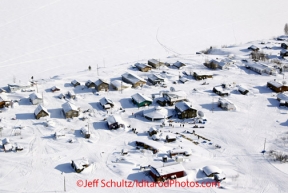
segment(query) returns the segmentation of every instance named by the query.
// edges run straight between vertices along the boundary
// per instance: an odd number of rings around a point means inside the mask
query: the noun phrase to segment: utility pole
[[[43,91],[42,93],[42,102],[44,108],[44,100]],[[38,94],[38,91],[37,92]]]
[[[97,76],[99,76],[98,69],[98,63],[97,66]]]
[[[122,93],[122,89],[123,91],[122,86],[122,80],[121,82],[121,89],[120,87],[121,91],[121,95]]]
[[[105,69],[105,59],[103,57],[103,61],[104,67]]]
[[[265,153],[266,139],[265,137],[264,143],[264,147],[263,154]]]
[[[63,175],[64,179],[64,185],[63,183],[64,187],[64,192],[66,192],[66,186],[65,173],[64,172],[60,173]]]

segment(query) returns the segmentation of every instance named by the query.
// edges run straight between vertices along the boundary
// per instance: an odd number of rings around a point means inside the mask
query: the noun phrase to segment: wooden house
[[[260,74],[266,73],[267,74],[271,74],[269,75],[275,74],[275,69],[267,65],[259,63],[246,63],[245,66],[246,68],[251,70]]]
[[[72,99],[76,99],[76,95],[74,91],[70,90],[69,92],[68,90],[68,96]]]
[[[206,176],[208,177],[212,177],[217,174],[221,174],[222,172],[218,167],[214,166],[205,166],[204,168],[203,166],[203,171]]]
[[[188,100],[187,99],[187,94],[183,91],[176,91],[174,92],[163,92],[162,94],[166,101],[168,105],[172,106],[173,105],[177,102],[184,101]]]
[[[34,113],[36,119],[41,119],[39,118],[43,117],[49,116],[49,113],[47,109],[41,105],[39,104],[35,110]]]
[[[79,173],[83,171],[83,170],[89,166],[89,161],[87,159],[83,158],[81,159],[72,160],[71,167],[72,165],[72,167],[75,171],[75,172]]]
[[[288,48],[288,44],[286,43],[281,43],[281,48],[286,49]]]
[[[155,74],[152,74],[148,75],[148,81],[152,84],[154,85],[163,83],[165,81],[164,78],[159,75]]]
[[[138,106],[138,107],[147,106],[151,105],[153,101],[152,99],[146,96],[139,93],[137,93],[131,96],[132,100],[132,102]]]
[[[279,102],[279,106],[287,106],[288,108],[288,97],[287,93],[278,93],[277,95],[277,99],[280,103]]]
[[[159,144],[158,142],[151,141],[147,142],[139,141],[135,141],[136,145],[136,146],[140,147],[144,147],[142,148],[150,150],[154,153],[152,154],[155,154],[159,152],[159,148],[156,148],[160,145]]]
[[[173,66],[179,69],[181,69],[187,65],[179,61],[178,61],[174,63],[173,62]]]
[[[85,84],[86,87],[89,88],[95,88],[96,87],[95,83],[90,80],[88,80]]]
[[[109,91],[109,85],[110,83],[106,80],[102,79],[98,79],[95,83],[95,88],[98,92],[101,91],[107,91],[105,92]]]
[[[137,63],[136,62],[135,67],[137,67],[137,69],[143,72],[147,72],[151,70],[153,68],[151,66],[143,63]]]
[[[277,93],[281,92],[288,91],[288,87],[287,85],[283,85],[282,83],[275,81],[268,81],[267,83],[267,87],[269,88],[273,91]]]
[[[192,154],[191,150],[187,149],[172,149],[174,150],[170,150],[169,153],[170,158],[171,158],[178,155],[190,156]]]
[[[224,98],[219,98],[218,103],[218,107],[219,107],[225,110],[231,111],[235,111],[236,109],[235,105],[230,101]]]
[[[213,75],[205,73],[206,74],[199,72],[195,72],[194,70],[193,75],[193,77],[197,80],[203,80],[209,78],[213,78]]]
[[[197,117],[197,110],[192,108],[192,105],[186,102],[182,101],[183,102],[179,102],[175,103],[175,110],[177,114],[179,119],[192,118]]]
[[[151,59],[149,60],[148,61],[148,65],[152,66],[154,68],[160,68],[160,66],[164,65],[164,63],[159,61],[155,59]]]
[[[167,143],[172,142],[176,141],[176,136],[172,134],[168,134],[170,135],[166,135],[166,142],[169,142]]]
[[[210,61],[206,63],[205,61],[204,66],[206,66],[207,68],[214,69],[212,70],[218,69],[219,65],[220,62],[216,60],[212,59],[214,60],[210,60]]]
[[[3,148],[5,152],[8,152],[13,150],[13,147],[11,143],[10,142],[9,138],[4,138],[2,141]]]
[[[152,127],[151,127],[148,132],[149,136],[150,136],[154,135],[158,133],[158,130],[156,128]]]
[[[128,84],[120,80],[115,80],[111,82],[111,87],[116,90],[120,90],[118,91],[126,89],[133,87],[132,86],[131,84]]]
[[[230,94],[230,92],[226,90],[226,89],[221,86],[217,86],[213,87],[213,92],[220,96],[229,96]]]
[[[29,99],[32,104],[35,105],[42,103],[43,103],[43,99],[41,95],[37,93],[33,93],[29,95]]]
[[[238,86],[238,90],[242,95],[246,95],[249,91],[249,90],[241,86]]]
[[[166,106],[167,102],[166,98],[162,97],[158,97],[160,98],[157,98],[156,102],[161,106]]]
[[[91,133],[89,127],[86,126],[81,128],[81,133],[84,137],[85,138],[89,139],[91,137]]]
[[[1,95],[0,96],[0,108],[8,107],[11,106],[11,100],[9,100],[7,96],[3,94]]]
[[[137,87],[141,86],[140,87],[144,85],[145,83],[146,85],[146,81],[142,78],[132,73],[131,73],[125,72],[127,73],[122,74],[122,80],[127,83],[132,85],[133,88]]]
[[[288,50],[281,50],[280,52],[280,56],[283,58],[288,56]]]
[[[125,125],[121,117],[119,117],[121,116],[116,114],[114,115],[109,115],[107,118],[107,122],[109,130],[110,129],[117,129],[121,127],[124,128],[125,126]]]
[[[76,87],[77,86],[82,85],[76,80],[72,80],[74,81],[71,81],[72,86]]]
[[[150,174],[152,178],[153,178],[155,182],[159,182],[160,181],[162,182],[167,180],[180,178],[185,176],[185,171],[184,167],[180,164],[175,164],[173,165],[169,165],[161,167],[150,167]]]
[[[251,45],[251,46],[247,48],[250,50],[255,51],[259,51],[259,48],[257,46],[253,45]]]
[[[114,107],[114,104],[112,100],[108,98],[104,97],[100,99],[100,103],[104,110],[105,109],[109,109]]]
[[[212,61],[211,59],[208,63],[204,63],[204,65],[208,68],[215,70],[216,69],[222,69],[220,70],[228,69],[230,65],[234,63],[232,60],[228,59],[223,59],[219,61],[217,60],[212,59]]]
[[[80,110],[73,104],[69,102],[67,102],[63,104],[62,107],[65,118],[69,118],[78,117],[79,115]]]
[[[56,86],[54,86],[51,88],[51,92],[61,91],[60,90],[60,88]]]

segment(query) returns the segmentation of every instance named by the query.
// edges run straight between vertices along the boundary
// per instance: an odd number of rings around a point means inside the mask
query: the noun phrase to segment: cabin
[[[89,88],[96,88],[96,87],[95,83],[90,80],[88,80],[85,84],[86,87]]]
[[[288,48],[288,44],[286,43],[281,43],[281,48],[286,49]]]
[[[238,86],[238,91],[243,95],[245,95],[250,91],[242,86]]]
[[[277,95],[277,99],[280,103],[279,106],[287,106],[288,108],[288,97],[287,93],[280,93],[278,94]]]
[[[128,84],[120,80],[115,80],[111,82],[111,87],[116,90],[121,91],[125,89],[131,88],[133,86],[130,84]]]
[[[75,92],[71,90],[72,91],[68,91],[68,96],[72,99],[76,99],[76,95]]]
[[[32,104],[35,105],[42,103],[43,103],[43,99],[41,95],[37,93],[33,93],[29,95],[29,99]]]
[[[281,50],[280,52],[280,56],[283,58],[288,56],[288,50]]]
[[[122,80],[127,83],[132,85],[132,87],[142,87],[145,83],[146,85],[146,81],[142,78],[137,75],[134,75],[136,74],[125,72],[127,73],[122,74]]]
[[[14,92],[20,90],[26,89],[30,89],[32,87],[31,83],[26,83],[28,84],[20,84],[22,85],[18,84],[8,84],[8,89],[11,91],[9,92]]]
[[[110,83],[106,80],[102,79],[98,79],[95,83],[95,88],[98,92],[101,91],[107,91],[105,92],[109,91],[109,85]]]
[[[75,87],[81,85],[77,80],[73,80],[72,82],[71,80],[71,85]]]
[[[213,75],[205,73],[206,74],[199,72],[195,72],[194,70],[193,74],[193,78],[194,76],[195,80],[203,80],[209,78],[213,78]]]
[[[183,91],[177,91],[173,92],[163,92],[163,99],[164,97],[167,102],[167,104],[171,106],[175,104],[176,102],[185,101],[187,100],[187,94]]]
[[[61,132],[57,131],[59,132],[55,132],[54,135],[55,139],[58,139],[65,136],[65,134]]]
[[[287,85],[283,85],[283,84],[274,80],[275,81],[268,81],[267,83],[267,87],[271,89],[273,91],[277,93],[281,92],[288,91],[288,87]]]
[[[164,63],[156,60],[157,59],[149,59],[148,61],[148,65],[152,66],[154,68],[160,68],[163,64],[164,66]]]
[[[163,79],[160,75],[153,74],[149,74],[151,75],[148,75],[148,82],[149,82],[154,85],[164,83],[165,79],[164,81],[164,77]]]
[[[166,135],[166,142],[169,142],[167,143],[172,142],[176,141],[176,136],[172,134],[168,134],[170,135]]]
[[[125,126],[125,125],[120,115],[114,114],[116,115],[109,115],[107,118],[107,122],[109,130],[110,129],[117,129],[121,127],[124,128]]]
[[[89,166],[89,161],[87,159],[83,158],[81,159],[72,160],[71,167],[72,165],[72,167],[75,171],[75,172],[79,173],[83,171],[83,170]]]
[[[161,106],[164,107],[162,106],[166,106],[167,102],[167,101],[164,97],[161,97],[157,98],[156,102]]]
[[[136,63],[135,66],[139,71],[146,72],[150,71],[152,68],[151,66],[143,63]]]
[[[153,121],[160,120],[172,117],[172,114],[169,114],[169,111],[166,109],[162,107],[158,106],[156,107],[151,109],[143,110],[143,116],[147,119]]]
[[[224,98],[219,98],[218,103],[218,107],[219,107],[225,110],[230,111],[235,111],[236,109],[235,105],[231,102]]]
[[[261,74],[265,73],[271,75],[276,73],[274,68],[271,67],[267,65],[259,63],[246,63],[245,66],[246,68],[251,70],[259,74]]]
[[[178,61],[174,63],[173,62],[173,67],[175,67],[179,69],[179,70],[186,66],[187,65],[179,61]]]
[[[213,87],[213,92],[220,96],[224,97],[225,96],[229,96],[230,94],[230,92],[226,90],[224,90],[226,89],[222,87],[224,86],[217,86]]]
[[[192,154],[191,150],[185,149],[173,149],[175,150],[170,150],[169,153],[170,158],[174,158],[172,157],[179,155],[190,156]]]
[[[51,88],[51,92],[61,91],[60,90],[60,88],[56,86],[54,86]]]
[[[250,50],[255,51],[259,51],[259,48],[257,46],[253,45],[251,45],[251,46],[247,48]]]
[[[205,66],[210,69],[216,70],[217,68],[218,70],[219,64],[220,62],[216,60],[213,59],[208,62],[206,63],[205,61],[204,66]]]
[[[135,94],[131,96],[132,100],[132,101],[136,106],[137,104],[138,109],[140,107],[147,106],[151,105],[153,101],[152,99],[142,94],[138,93]]]
[[[206,167],[202,167],[204,168],[202,169],[204,173],[207,177],[214,177],[214,175],[219,174],[223,173],[222,172],[218,167],[214,166],[204,166]]]
[[[136,146],[140,147],[144,147],[142,148],[150,150],[154,153],[152,154],[155,154],[159,152],[159,149],[155,147],[159,146],[158,145],[158,142],[151,141],[149,142],[135,141],[136,145]]]
[[[5,138],[2,140],[2,144],[3,146],[4,152],[8,152],[13,150],[13,147],[11,143],[10,142],[9,138]]]
[[[192,105],[184,101],[179,102],[175,103],[175,110],[177,114],[179,119],[192,118],[197,117],[197,110],[192,108]]]
[[[67,102],[63,104],[62,107],[65,118],[69,118],[78,117],[79,115],[80,109],[78,108],[73,104],[69,102]]]
[[[91,133],[89,127],[86,126],[81,128],[81,133],[84,137],[85,138],[89,139],[91,137]]]
[[[152,127],[151,127],[148,132],[148,133],[150,137],[158,133],[158,130],[156,128]]]
[[[64,94],[63,93],[59,93],[61,94],[57,97],[60,99],[65,99],[66,98]]]
[[[179,163],[177,164],[172,165],[168,165],[161,167],[150,167],[150,171],[149,173],[156,183],[157,182],[163,182],[167,180],[180,178],[185,176],[185,170],[181,163],[180,165]]]
[[[0,95],[0,108],[8,107],[11,106],[12,102],[11,104],[11,99],[10,101],[6,95]]]
[[[114,107],[114,104],[112,100],[108,98],[104,97],[100,99],[100,103],[104,110],[105,109],[109,109]]]
[[[39,104],[35,110],[34,113],[36,119],[40,119],[41,117],[45,117],[50,115],[47,109],[40,104]]]
[[[181,77],[179,80],[180,82],[184,84],[185,83],[190,80],[185,77]]]

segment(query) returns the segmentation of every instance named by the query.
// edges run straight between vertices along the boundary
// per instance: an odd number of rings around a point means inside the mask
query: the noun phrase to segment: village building
[[[148,132],[149,136],[152,136],[158,133],[158,130],[156,128],[152,127],[151,127]]]
[[[245,66],[246,68],[258,73],[261,74],[265,73],[271,75],[276,73],[274,68],[271,67],[267,65],[259,63],[246,63]]]
[[[176,136],[175,135],[170,133],[171,134],[166,135],[166,142],[169,142],[167,143],[172,142],[176,141]]]
[[[95,88],[98,92],[101,91],[108,91],[109,89],[109,85],[110,83],[106,80],[102,79],[98,79],[95,83]]]
[[[131,88],[133,86],[130,84],[128,84],[120,80],[115,80],[111,82],[111,87],[116,90],[121,91],[125,89]]]
[[[160,97],[156,99],[156,101],[159,105],[163,107],[164,106],[166,106],[167,102],[167,101],[164,97]]]
[[[8,152],[13,150],[13,147],[11,143],[10,142],[9,138],[5,138],[2,140],[2,144],[3,146],[4,152]]]
[[[170,150],[169,153],[170,158],[171,158],[178,155],[190,156],[192,154],[191,150],[187,149],[172,149],[174,150]]]
[[[194,70],[193,74],[193,78],[194,76],[195,80],[203,80],[209,78],[213,78],[213,75],[212,75],[208,73],[196,72]]]
[[[73,104],[69,102],[67,102],[63,104],[62,107],[64,114],[65,118],[69,118],[78,117],[79,115],[80,110]]]
[[[60,93],[58,97],[60,99],[65,99],[66,98],[64,94],[62,93]]]
[[[173,66],[179,69],[181,69],[187,65],[179,61],[178,61],[174,63],[173,62]]]
[[[100,103],[104,110],[105,109],[109,109],[114,107],[114,104],[112,100],[108,98],[104,97],[102,98],[101,98],[99,102],[100,102]]]
[[[255,51],[259,51],[259,48],[257,46],[253,45],[251,45],[251,46],[247,48],[250,50]]]
[[[206,176],[208,177],[212,177],[217,174],[221,174],[222,172],[218,167],[210,165],[211,166],[207,166],[203,167],[203,171]]]
[[[56,86],[54,86],[51,88],[51,92],[61,91],[60,90],[60,88]]]
[[[151,70],[153,68],[151,66],[143,63],[137,63],[136,62],[135,67],[137,67],[137,69],[143,72],[147,72]]]
[[[177,114],[179,119],[192,118],[197,117],[197,110],[192,108],[192,105],[184,101],[179,102],[175,103],[175,110]]]
[[[288,56],[288,50],[281,50],[280,52],[280,56],[283,58]]]
[[[87,159],[83,158],[81,159],[72,160],[71,167],[72,165],[72,167],[75,171],[75,172],[79,173],[83,171],[83,170],[89,166],[89,161]]]
[[[288,94],[286,93],[278,93],[277,95],[277,99],[280,103],[279,102],[279,106],[287,106],[288,108]]]
[[[90,80],[88,80],[85,84],[86,87],[89,88],[95,88],[96,87],[95,83]]]
[[[72,86],[76,87],[77,86],[82,85],[76,80],[72,80],[74,81],[71,81]]]
[[[72,99],[76,99],[76,95],[74,91],[73,90],[69,90],[71,91],[68,91],[68,96]]]
[[[91,133],[89,127],[87,126],[81,128],[81,133],[84,137],[85,138],[89,139],[91,137]]]
[[[150,170],[151,168],[150,173],[151,177],[153,178],[155,182],[157,182],[161,181],[162,182],[171,179],[175,179],[180,178],[185,176],[185,170],[182,164],[175,164],[173,165],[169,165],[161,167],[152,167],[151,165]]]
[[[190,80],[185,77],[182,77],[178,80],[184,84],[185,83]]]
[[[216,86],[214,87],[213,88],[213,92],[217,94],[218,95],[223,97],[224,96],[229,96],[230,94],[230,92],[224,88],[222,87],[224,86]]]
[[[35,110],[34,113],[36,119],[40,119],[41,117],[45,117],[50,115],[47,109],[40,104],[39,104]]]
[[[11,100],[9,100],[7,96],[3,94],[1,95],[0,96],[0,108],[8,107],[11,106],[12,102],[11,104]]]
[[[152,104],[153,100],[150,98],[142,94],[138,93],[135,94],[131,96],[132,100],[133,103],[139,107],[148,106]]]
[[[42,103],[43,103],[43,99],[41,95],[37,93],[33,93],[29,95],[29,99],[32,104],[35,105]]]
[[[8,90],[9,88],[10,92],[14,92],[20,90],[26,89],[30,89],[32,87],[31,83],[26,83],[28,84],[8,84]]]
[[[177,102],[184,101],[188,100],[187,99],[187,94],[183,91],[177,91],[173,92],[163,92],[163,99],[164,97],[168,105],[172,106],[173,105]]]
[[[213,59],[208,62],[205,62],[204,65],[205,66],[208,68],[213,69],[213,70],[218,69],[219,65],[220,62],[216,60]]]
[[[140,87],[144,85],[145,83],[146,85],[146,81],[142,78],[132,73],[131,73],[125,72],[127,73],[122,74],[122,80],[127,83],[132,85],[132,87]]]
[[[275,81],[268,81],[267,83],[267,87],[271,89],[273,91],[277,93],[281,92],[288,91],[288,87],[287,85],[283,85],[283,84],[279,82],[274,80]]]
[[[243,95],[245,95],[250,91],[242,86],[238,86],[238,91]]]
[[[164,66],[164,63],[156,60],[157,59],[149,59],[148,61],[148,65],[152,66],[154,68],[160,68],[163,64]]]
[[[158,106],[158,107],[153,108],[151,109],[143,110],[143,116],[147,119],[152,121],[161,120],[172,117],[173,116],[171,112],[169,115],[169,111],[166,109]]]
[[[234,111],[236,110],[236,106],[231,102],[228,100],[224,98],[219,98],[218,103],[218,107],[222,108],[222,109],[230,111]]]
[[[151,74],[149,75],[148,76],[148,81],[152,84],[154,85],[164,83],[165,79],[159,75],[155,74]]]
[[[232,66],[230,65],[235,63],[231,60],[226,58],[227,59],[223,59],[219,61],[214,59],[210,60],[208,63],[204,63],[204,65],[208,68],[215,70],[215,69],[219,69],[223,70],[225,69],[229,69],[229,67]]]
[[[121,128],[119,127],[125,128],[125,126],[124,122],[121,117],[121,116],[116,114],[114,115],[109,115],[107,118],[107,122],[109,130],[110,129],[116,129]]]
[[[286,49],[288,48],[288,44],[286,43],[281,43],[281,48]]]
[[[144,149],[150,150],[154,153],[152,154],[155,154],[159,152],[159,148],[157,147],[159,147],[159,143],[154,141],[149,140],[151,141],[147,142],[139,141],[135,141],[136,145],[136,146],[141,147],[145,148]]]

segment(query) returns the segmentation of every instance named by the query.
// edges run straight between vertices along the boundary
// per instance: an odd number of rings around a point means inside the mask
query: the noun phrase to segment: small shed
[[[96,87],[95,83],[90,80],[88,80],[85,84],[86,87],[89,88],[95,88]]]
[[[243,95],[245,95],[250,91],[242,86],[238,86],[238,91]]]
[[[110,84],[108,80],[100,79],[98,79],[95,83],[95,87],[98,92],[101,91],[109,91],[109,84]]]
[[[152,66],[154,68],[160,68],[160,66],[164,65],[164,63],[159,61],[155,59],[149,59],[148,61],[148,65]]]
[[[136,63],[135,65],[139,70],[143,72],[147,72],[151,70],[153,68],[151,66],[143,63]]]
[[[193,77],[197,80],[203,80],[209,78],[213,78],[213,75],[207,73],[197,72],[194,71],[193,73]]]
[[[178,80],[184,84],[185,83],[190,80],[185,77],[182,77]]]
[[[231,111],[235,111],[236,109],[235,105],[231,102],[224,98],[219,98],[218,102],[218,106],[223,109],[226,110]]]
[[[157,129],[153,127],[151,127],[148,132],[149,136],[150,136],[154,135],[158,133]]]
[[[0,96],[0,108],[8,107],[11,106],[11,100],[9,100],[7,96],[3,94],[1,95]]]
[[[35,110],[34,113],[36,119],[41,119],[39,118],[43,117],[49,116],[49,113],[47,109],[40,104],[39,104]]]
[[[225,89],[221,86],[216,86],[214,87],[213,88],[213,92],[220,96],[229,96],[230,94],[230,92]]]
[[[32,104],[35,105],[42,103],[43,103],[43,99],[41,95],[37,93],[33,93],[29,95],[29,99]]]
[[[69,118],[78,117],[79,115],[80,110],[73,104],[69,102],[67,102],[63,104],[62,107],[65,118]]]
[[[168,134],[170,135],[166,135],[166,142],[172,142],[176,141],[176,136],[172,134]]]
[[[174,63],[173,62],[173,66],[179,69],[181,69],[187,65],[179,61],[178,61]]]
[[[221,174],[222,172],[218,167],[210,165],[211,166],[207,166],[203,167],[203,171],[206,176],[208,177],[212,177],[217,174]]]
[[[56,86],[54,86],[51,88],[51,92],[61,91],[60,90],[60,88]]]
[[[172,164],[174,165],[169,165],[161,167],[150,167],[150,174],[151,176],[154,180],[156,182],[162,181],[162,182],[167,180],[172,179],[180,178],[185,176],[185,170],[182,164]]]
[[[11,143],[10,142],[9,138],[4,138],[2,141],[3,148],[5,152],[8,152],[13,150],[13,147]]]
[[[100,103],[104,110],[105,109],[109,109],[114,107],[114,104],[112,100],[108,98],[104,97],[100,99]]]
[[[76,87],[77,86],[82,85],[76,80],[72,80],[74,81],[71,81],[72,86]]]
[[[132,102],[138,106],[138,107],[147,106],[151,105],[153,100],[150,98],[142,94],[138,93],[135,94],[131,96],[132,100]]]
[[[125,125],[120,115],[114,114],[116,115],[109,115],[107,118],[107,122],[109,129],[117,129],[121,127],[123,127],[124,129]]]
[[[74,91],[70,90],[69,92],[68,90],[68,96],[72,99],[76,99],[76,95]]]
[[[253,45],[251,45],[251,46],[247,48],[250,50],[255,51],[259,51],[259,48],[257,46]]]
[[[81,129],[81,133],[84,137],[85,138],[89,139],[91,135],[91,134],[90,130],[88,126],[83,127]]]
[[[78,159],[72,160],[71,167],[72,165],[72,167],[75,171],[75,172],[79,173],[83,171],[83,170],[89,166],[89,161],[85,158],[81,158],[83,159]]]
[[[184,149],[174,149],[169,151],[169,156],[172,158],[174,156],[180,155],[189,156],[192,154],[191,151],[192,150]]]

